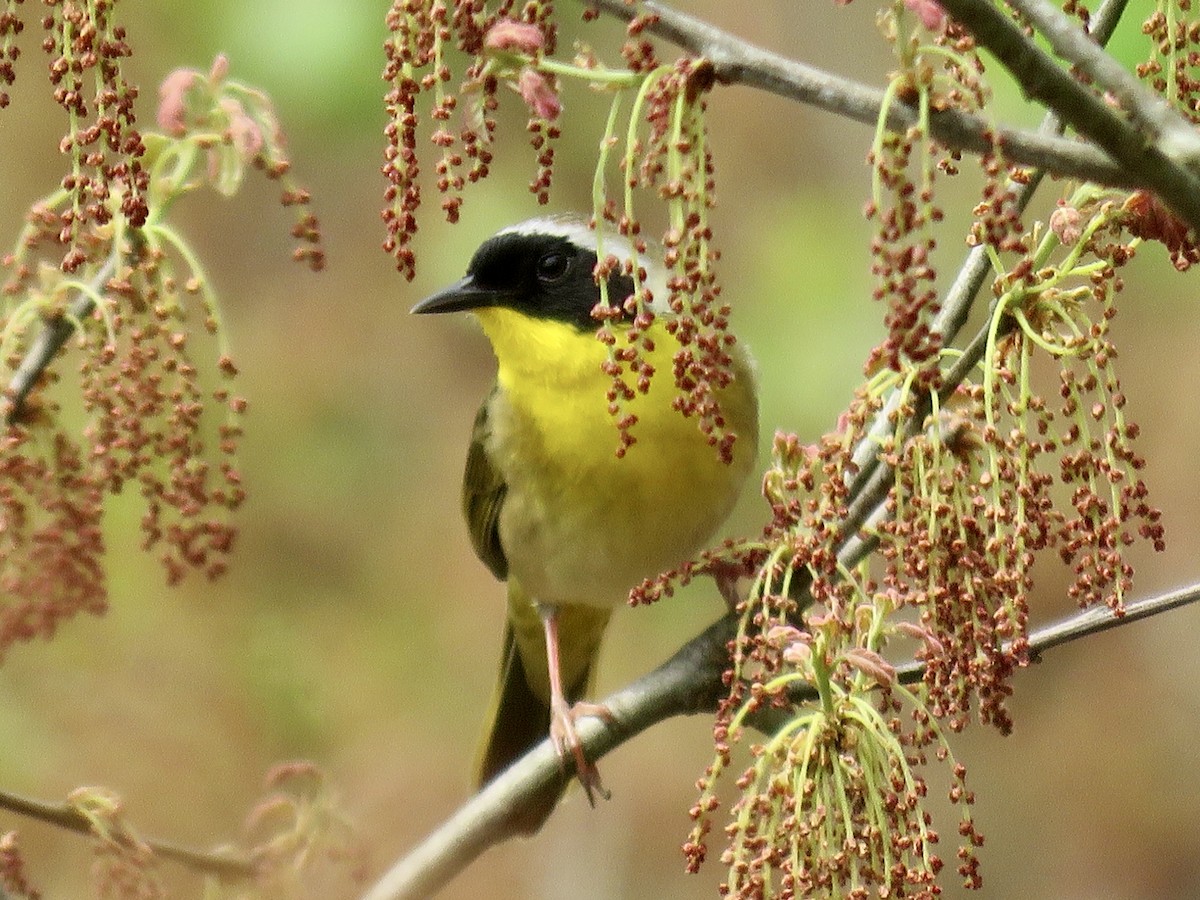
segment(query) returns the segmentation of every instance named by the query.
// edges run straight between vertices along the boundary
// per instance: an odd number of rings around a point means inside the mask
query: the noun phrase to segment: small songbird
[[[584,758],[574,723],[579,714],[603,714],[603,708],[578,702],[587,693],[603,631],[613,611],[642,580],[679,565],[700,550],[727,517],[755,460],[757,441],[757,390],[751,361],[740,343],[730,347],[732,382],[715,392],[726,429],[736,434],[731,460],[722,460],[693,417],[685,417],[672,405],[679,393],[672,377],[672,359],[681,346],[668,327],[666,276],[657,261],[639,255],[656,318],[648,331],[654,350],[642,352],[657,373],[648,390],[625,402],[621,412],[635,414],[634,442],[619,459],[617,430],[607,395],[613,378],[603,370],[609,350],[597,337],[597,235],[582,217],[540,217],[506,228],[480,245],[461,280],[418,304],[413,313],[473,312],[490,342],[498,363],[498,378],[476,417],[464,475],[463,508],[475,552],[497,578],[508,583],[508,617],[492,724],[484,743],[478,775],[481,787],[549,734],[563,758],[570,753],[589,798],[601,789],[595,767]],[[535,832],[556,806],[560,790],[547,791],[513,823],[519,831]],[[608,300],[617,309],[635,291],[632,277],[618,266],[607,277]],[[633,256],[628,240],[605,232],[602,251],[624,262]],[[620,348],[631,321],[626,316],[609,322]]]

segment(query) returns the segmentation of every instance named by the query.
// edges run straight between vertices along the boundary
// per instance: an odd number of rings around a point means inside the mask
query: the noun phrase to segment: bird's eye
[[[544,254],[537,260],[536,272],[538,279],[544,283],[552,283],[561,279],[567,272],[571,258],[567,254],[560,251],[554,250]]]

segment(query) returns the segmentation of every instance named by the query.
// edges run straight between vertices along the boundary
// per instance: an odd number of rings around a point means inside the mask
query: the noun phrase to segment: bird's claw
[[[565,702],[552,704],[551,715],[550,737],[565,767],[568,752],[574,759],[576,774],[591,806],[595,807],[596,795],[607,801],[612,795],[603,787],[597,767],[586,758],[575,724],[578,718],[588,716],[600,718],[607,722],[613,721],[613,713],[605,705],[580,702],[570,706]]]

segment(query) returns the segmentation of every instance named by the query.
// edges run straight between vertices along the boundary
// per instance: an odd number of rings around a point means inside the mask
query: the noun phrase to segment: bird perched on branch
[[[666,277],[658,262],[642,255],[634,262],[644,271],[653,319],[639,343],[642,357],[658,374],[621,403],[622,417],[632,415],[633,442],[620,453],[609,393],[613,383],[610,348],[596,336],[603,317],[619,348],[627,345],[633,310],[620,312],[635,288],[631,243],[615,234],[603,233],[604,258],[615,257],[621,265],[597,267],[597,234],[582,217],[542,217],[503,230],[480,245],[461,280],[417,304],[413,313],[471,312],[479,320],[498,361],[498,377],[476,416],[463,482],[463,506],[474,550],[495,576],[508,582],[508,617],[493,719],[480,757],[479,784],[485,784],[549,734],[563,759],[570,755],[587,794],[604,793],[595,766],[584,757],[574,722],[579,715],[604,715],[604,709],[579,702],[587,693],[602,635],[611,613],[641,581],[683,563],[703,547],[730,512],[756,456],[757,390],[750,360],[740,344],[730,344],[727,384],[714,390],[723,429],[737,437],[721,454],[696,421],[676,409],[680,391],[671,375],[680,343],[669,323],[677,316],[665,309]],[[516,818],[515,829],[537,831],[556,804],[561,789],[555,785]],[[606,278],[609,311],[596,310],[602,296],[597,278]]]

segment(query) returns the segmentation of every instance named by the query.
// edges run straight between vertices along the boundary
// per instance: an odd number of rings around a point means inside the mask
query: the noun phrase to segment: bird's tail
[[[550,724],[548,675],[543,630],[537,612],[528,602],[518,603],[516,597],[510,597],[510,616],[506,625],[499,677],[492,704],[493,714],[485,735],[479,759],[477,783],[481,788],[548,736]],[[570,704],[580,700],[589,690],[604,628],[611,614],[610,609],[581,606],[563,606],[558,609],[558,624],[560,665],[566,699]],[[518,833],[531,834],[539,830],[556,805],[568,779],[550,785],[514,816],[512,826]]]

